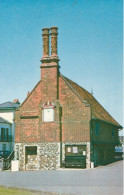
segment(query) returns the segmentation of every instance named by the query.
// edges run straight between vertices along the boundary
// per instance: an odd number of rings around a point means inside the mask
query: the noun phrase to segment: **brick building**
[[[56,169],[63,166],[78,166],[90,168],[91,166],[91,162],[94,162],[95,166],[101,164],[111,162],[114,158],[114,149],[118,142],[118,130],[122,128],[96,100],[90,93],[72,81],[62,75],[59,70],[59,59],[57,53],[57,27],[53,27],[49,29],[44,27],[43,31],[43,56],[41,59],[41,79],[34,88],[27,96],[25,100],[16,111],[15,122],[16,126],[15,137],[15,159],[19,160],[19,164],[20,170]],[[51,41],[51,54],[49,54],[49,38]]]

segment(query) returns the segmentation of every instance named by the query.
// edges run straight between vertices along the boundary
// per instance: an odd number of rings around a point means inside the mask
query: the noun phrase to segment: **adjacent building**
[[[0,156],[5,157],[7,157],[14,149],[15,131],[15,121],[14,123],[15,115],[15,109],[19,106],[19,102],[18,100],[14,100],[14,102],[7,102],[0,104]]]
[[[88,91],[69,79],[62,75],[59,70],[59,58],[57,54],[57,27],[43,28],[43,56],[41,59],[41,79],[34,88],[28,95],[24,102],[15,110],[15,122],[16,126],[15,135],[15,159],[19,160],[19,166],[20,170],[40,170],[38,169],[49,170],[56,169],[62,167],[74,167],[90,168],[92,164],[97,165],[108,163],[114,161],[114,151],[115,147],[118,143],[118,131],[122,128],[120,124],[114,120],[111,116]],[[49,51],[49,40],[51,40],[51,54]]]

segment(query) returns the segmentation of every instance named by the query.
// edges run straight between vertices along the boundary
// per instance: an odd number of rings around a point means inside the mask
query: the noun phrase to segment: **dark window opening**
[[[98,123],[96,123],[95,128],[95,135],[99,135],[100,133],[100,124]]]
[[[114,129],[112,129],[112,137],[114,137]]]
[[[7,141],[8,139],[8,128],[1,128],[1,141]]]
[[[29,155],[37,155],[37,146],[26,146],[26,154]]]

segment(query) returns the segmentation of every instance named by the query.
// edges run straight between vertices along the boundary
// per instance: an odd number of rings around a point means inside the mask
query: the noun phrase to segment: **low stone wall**
[[[60,168],[60,143],[29,143],[31,144],[23,143],[17,143],[19,144],[15,144],[15,160],[19,160],[19,164],[20,170],[52,170]],[[72,144],[79,145],[86,145],[86,168],[90,168],[90,143],[88,142],[80,142],[78,143],[74,142],[72,143],[68,142],[66,143],[62,143],[62,163],[64,167],[65,161],[65,145],[74,145]],[[26,155],[26,147],[29,146],[37,146],[37,155]]]
[[[20,170],[52,170],[56,169],[60,167],[60,144],[58,143],[32,143],[28,144],[24,143],[17,143],[19,144],[15,144],[15,159],[18,160],[19,158],[19,164]],[[37,146],[37,155],[27,155],[26,157],[25,148],[28,146]]]

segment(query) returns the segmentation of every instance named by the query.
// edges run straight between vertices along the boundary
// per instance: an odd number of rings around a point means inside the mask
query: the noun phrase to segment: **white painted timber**
[[[19,171],[19,160],[12,160],[11,163],[11,170],[12,172]]]

